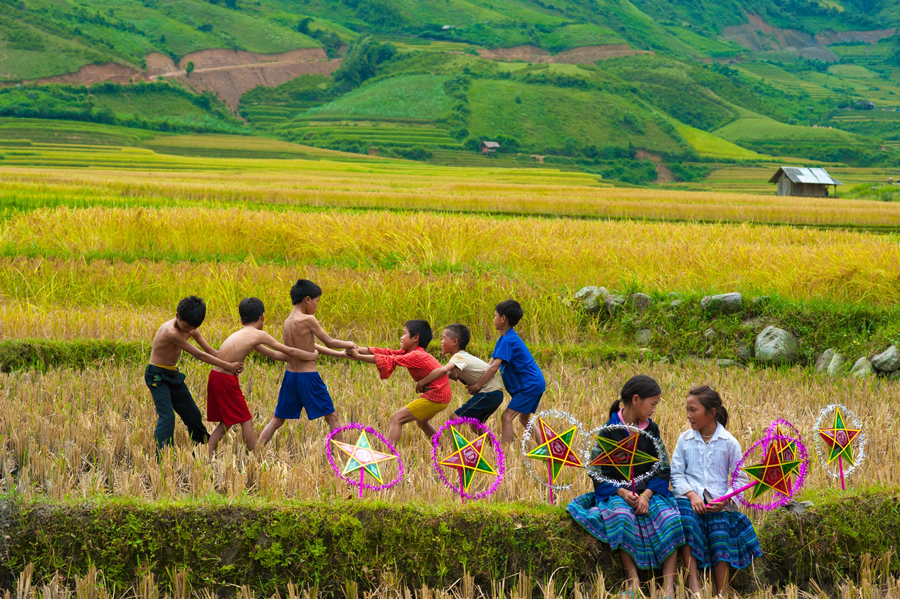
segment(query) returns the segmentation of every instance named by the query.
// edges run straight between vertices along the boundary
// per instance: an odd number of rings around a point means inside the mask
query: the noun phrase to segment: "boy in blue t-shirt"
[[[523,316],[523,310],[519,303],[514,300],[505,300],[495,307],[494,324],[500,335],[496,343],[489,367],[477,382],[467,386],[468,393],[475,395],[499,370],[505,387],[511,398],[506,410],[502,413],[501,422],[502,426],[501,439],[505,445],[513,442],[513,422],[517,417],[523,426],[527,426],[530,414],[536,412],[541,398],[547,386],[543,374],[531,355],[527,347],[514,329]]]

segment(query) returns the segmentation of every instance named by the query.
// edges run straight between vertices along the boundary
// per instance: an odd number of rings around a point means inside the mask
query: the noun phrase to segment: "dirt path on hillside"
[[[671,183],[675,181],[674,173],[664,164],[660,156],[640,150],[636,152],[636,158],[639,160],[649,160],[654,163],[657,173],[657,179],[652,182],[654,183]]]

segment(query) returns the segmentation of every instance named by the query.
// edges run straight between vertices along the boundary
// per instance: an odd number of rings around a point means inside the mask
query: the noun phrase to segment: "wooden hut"
[[[491,141],[483,141],[481,146],[482,152],[486,154],[489,153],[495,153],[500,147],[499,143]]]
[[[794,167],[781,167],[769,181],[770,183],[777,184],[777,195],[784,196],[828,197],[828,186],[834,186],[834,197],[837,196],[836,186],[843,184],[839,181],[834,179],[822,168]]]

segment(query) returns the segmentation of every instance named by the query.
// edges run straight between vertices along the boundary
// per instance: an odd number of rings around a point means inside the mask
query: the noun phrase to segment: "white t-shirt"
[[[486,362],[472,355],[465,351],[459,351],[450,358],[449,363],[453,364],[459,370],[459,378],[468,385],[478,382],[489,366]],[[499,373],[497,373],[481,388],[480,393],[486,393],[502,390],[502,383],[500,379]]]

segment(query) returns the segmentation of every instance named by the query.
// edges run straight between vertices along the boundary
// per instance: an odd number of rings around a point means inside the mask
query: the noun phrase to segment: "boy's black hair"
[[[465,350],[470,340],[470,331],[464,324],[450,324],[445,327],[445,330],[449,332],[453,338],[458,340],[460,350]]]
[[[322,289],[317,285],[311,281],[306,279],[300,279],[292,286],[290,293],[293,306],[294,305],[301,304],[306,297],[313,299],[320,297],[322,294]]]
[[[496,305],[495,310],[499,316],[506,316],[509,327],[515,327],[522,318],[524,313],[520,304],[516,300],[508,299]]]
[[[242,299],[238,306],[239,314],[242,324],[247,324],[256,322],[264,315],[265,311],[263,302],[260,299],[253,297]]]
[[[410,337],[418,335],[418,346],[422,348],[427,348],[433,337],[432,329],[429,323],[424,320],[409,320],[404,325],[410,336]]]
[[[197,327],[201,326],[205,318],[206,312],[206,305],[203,299],[192,295],[179,301],[176,310],[176,316],[192,327]]]

